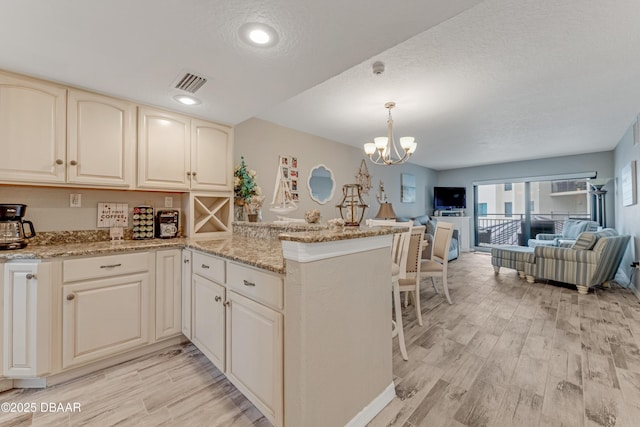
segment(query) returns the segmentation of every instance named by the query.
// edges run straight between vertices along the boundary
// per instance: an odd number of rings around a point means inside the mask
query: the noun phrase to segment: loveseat
[[[597,232],[584,232],[580,234],[572,247],[538,246],[534,248],[535,263],[524,263],[523,265],[528,282],[533,282],[540,279],[546,279],[576,285],[579,293],[586,294],[590,287],[602,284],[606,285],[613,280],[627,248],[630,239],[629,235],[620,236],[614,229],[605,229]]]
[[[597,231],[598,224],[594,221],[584,220],[568,219],[564,221],[563,226],[562,233],[541,233],[537,234],[535,239],[529,239],[528,244],[529,247],[545,246],[557,246],[569,247],[575,243],[579,235],[584,232],[593,232]]]
[[[429,241],[429,244],[422,253],[422,259],[431,259],[431,246],[433,242],[433,237],[437,221],[437,218],[432,218],[427,215],[424,215],[412,218],[406,217],[396,217],[397,222],[413,221],[414,225],[417,226],[423,225],[426,227],[425,234],[425,241]],[[448,260],[451,261],[459,257],[460,250],[458,230],[454,229],[450,247]]]

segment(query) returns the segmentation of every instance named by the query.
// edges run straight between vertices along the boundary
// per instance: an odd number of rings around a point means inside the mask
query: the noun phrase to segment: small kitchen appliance
[[[34,237],[36,234],[32,222],[22,219],[26,212],[27,205],[21,204],[0,204],[0,250],[13,249],[20,249],[26,247],[27,243],[26,239]],[[30,230],[28,234],[25,233],[24,226],[26,224]]]
[[[176,210],[158,210],[156,218],[156,237],[163,238],[174,238],[178,236],[179,224],[179,212]]]

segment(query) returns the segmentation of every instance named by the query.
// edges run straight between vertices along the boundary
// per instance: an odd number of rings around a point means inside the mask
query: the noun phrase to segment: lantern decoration
[[[359,184],[347,184],[342,187],[343,194],[343,198],[340,204],[336,205],[339,209],[341,217],[345,222],[345,226],[359,226],[361,221],[363,220],[365,211],[368,206],[362,198],[362,186]]]

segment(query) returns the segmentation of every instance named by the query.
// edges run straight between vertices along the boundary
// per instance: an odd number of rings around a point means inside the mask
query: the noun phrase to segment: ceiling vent
[[[178,79],[175,85],[176,89],[182,90],[193,94],[203,86],[207,81],[207,79],[188,72],[184,76]]]

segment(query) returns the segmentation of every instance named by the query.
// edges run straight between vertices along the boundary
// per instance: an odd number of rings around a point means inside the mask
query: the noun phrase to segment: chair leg
[[[419,326],[423,326],[423,321],[421,313],[420,293],[419,280],[418,280],[416,285],[415,298],[414,304],[416,309],[416,316],[418,320]]]
[[[437,287],[433,276],[431,276],[431,281],[434,289],[437,295],[438,293],[439,295],[439,291]]]
[[[448,302],[451,306],[453,304],[450,297],[448,289],[447,279],[447,275],[443,275],[443,286],[445,295]]]
[[[393,285],[393,295],[395,316],[396,328],[398,333],[398,337],[400,348],[401,353],[404,360],[407,362],[408,358],[404,336],[403,324],[402,319],[401,303],[400,296],[399,285],[396,281]]]
[[[409,292],[404,292],[404,308],[406,308],[408,307],[409,299]]]

